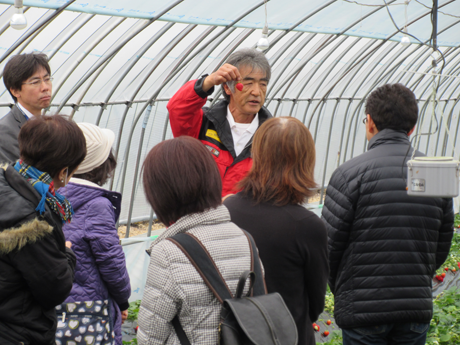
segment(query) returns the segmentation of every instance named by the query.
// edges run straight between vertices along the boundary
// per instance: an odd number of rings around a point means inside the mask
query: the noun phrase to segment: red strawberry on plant
[[[330,333],[330,332],[326,330],[323,334],[323,336],[327,337]]]
[[[315,323],[313,323],[313,326],[314,330],[318,332],[320,329],[320,327]]]
[[[445,275],[446,277],[446,273],[443,272],[441,275],[444,279]]]
[[[139,332],[138,331],[139,326],[136,326],[134,330],[135,330],[135,333]]]
[[[444,278],[443,279],[442,275],[436,275],[436,279],[441,282],[443,282]]]
[[[445,267],[444,270],[447,271],[450,269],[447,267]]]
[[[329,325],[331,325],[332,321],[331,323],[331,320],[327,320],[326,324]]]

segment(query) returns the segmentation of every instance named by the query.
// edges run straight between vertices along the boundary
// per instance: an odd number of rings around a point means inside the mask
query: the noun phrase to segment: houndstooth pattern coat
[[[164,238],[186,232],[194,235],[202,242],[212,257],[231,291],[235,293],[239,277],[243,271],[250,269],[250,252],[248,240],[240,228],[231,222],[229,213],[225,205],[218,208],[195,214],[184,216],[171,226],[157,239],[153,242],[150,248],[150,261],[146,285],[139,313],[138,344],[145,345],[161,344],[174,345],[180,344],[171,323],[176,314],[191,344],[214,345],[218,343],[218,328],[221,306],[187,258],[177,246]]]

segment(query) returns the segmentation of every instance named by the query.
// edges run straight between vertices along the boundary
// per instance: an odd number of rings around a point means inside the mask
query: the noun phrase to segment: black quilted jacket
[[[395,130],[385,129],[375,135],[369,143],[367,152],[341,165],[333,174],[329,183],[322,215],[328,231],[328,240],[330,271],[329,284],[335,296],[335,320],[341,328],[353,328],[400,322],[420,322],[429,323],[432,317],[432,276],[447,258],[453,234],[453,218],[452,199],[414,197],[407,195],[404,177],[407,173],[405,161],[411,157],[405,157],[410,143],[406,134]],[[401,169],[404,163],[404,174]]]
[[[71,290],[74,276],[74,269],[76,261],[75,255],[70,249],[65,247],[65,239],[61,227],[61,220],[47,206],[43,216],[38,216],[35,209],[40,200],[40,196],[30,184],[10,166],[2,165],[0,169],[0,345],[54,345],[57,321],[56,316],[55,306],[63,302]]]

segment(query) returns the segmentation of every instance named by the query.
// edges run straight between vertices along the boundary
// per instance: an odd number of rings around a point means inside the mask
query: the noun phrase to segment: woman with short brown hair
[[[139,312],[138,344],[180,344],[172,321],[176,316],[186,336],[191,344],[217,344],[221,305],[184,253],[172,242],[167,239],[181,233],[186,233],[198,239],[214,261],[230,291],[235,292],[241,273],[251,268],[251,255],[248,239],[241,229],[231,222],[228,210],[221,203],[222,184],[218,168],[210,152],[199,140],[186,136],[164,141],[155,146],[146,157],[143,168],[143,183],[147,199],[161,222],[167,225],[167,229],[153,242],[149,250],[150,262],[145,289]]]
[[[323,310],[329,269],[327,259],[327,234],[324,224],[316,215],[302,206],[310,196],[314,195],[316,187],[314,180],[315,152],[314,142],[308,129],[298,119],[287,117],[269,119],[260,127],[254,136],[252,152],[253,165],[247,176],[239,184],[241,192],[226,199],[224,205],[229,209],[232,221],[253,236],[259,251],[260,257],[264,265],[266,282],[268,293],[275,292],[280,293],[296,322],[299,335],[299,344],[316,344],[312,324]]]
[[[74,277],[76,258],[62,232],[62,225],[71,221],[73,214],[72,206],[66,198],[57,191],[60,187],[64,187],[86,155],[85,137],[75,122],[64,116],[54,115],[34,117],[28,120],[21,129],[18,138],[21,158],[11,165],[3,164],[0,169],[0,321],[0,344],[23,344],[46,345],[55,344],[55,334],[57,322],[55,306],[63,302],[71,290]]]

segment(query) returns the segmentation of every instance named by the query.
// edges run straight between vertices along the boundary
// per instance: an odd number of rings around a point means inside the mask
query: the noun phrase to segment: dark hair
[[[74,178],[75,177],[87,180],[97,184],[102,187],[110,177],[111,178],[116,167],[117,163],[116,159],[111,149],[108,157],[104,163],[97,167],[92,170],[92,171],[81,174],[74,174]]]
[[[22,90],[22,83],[32,76],[42,66],[51,76],[51,70],[48,61],[48,56],[42,53],[37,53],[22,54],[13,56],[7,63],[4,68],[3,75],[3,80],[7,90],[13,98],[16,103],[18,99],[11,93],[10,89],[18,90]]]
[[[144,189],[147,199],[160,221],[167,226],[172,224],[185,215],[202,212],[210,208],[215,208],[221,204],[222,183],[218,168],[211,154],[199,140],[186,136],[182,136],[177,138],[164,141],[158,144],[150,150],[143,164],[143,181]]]
[[[49,174],[54,179],[62,169],[68,167],[68,175],[74,172],[84,159],[86,155],[86,141],[83,133],[76,123],[67,116],[59,115],[53,115],[51,116],[35,116],[29,119],[22,127],[19,133],[18,139],[21,159],[27,164]]]
[[[315,194],[317,186],[314,180],[315,155],[315,148],[313,139],[307,127],[296,118],[288,117],[271,118],[263,123],[255,133],[252,146],[253,165],[245,178],[237,186],[242,189],[244,194],[251,195],[257,203],[264,202],[271,202],[276,205],[299,204],[305,202],[307,198]]]
[[[271,77],[271,67],[265,55],[260,51],[256,49],[252,48],[245,48],[237,51],[231,54],[227,60],[226,63],[233,65],[239,69],[244,66],[250,67],[254,70],[259,70],[265,73],[265,78],[269,81]],[[225,84],[229,87],[232,92],[235,92],[235,85],[238,83],[235,81],[232,81],[221,84],[222,93],[226,101],[230,103],[230,96],[225,91],[224,86]]]
[[[370,115],[376,126],[378,131],[388,128],[396,130],[404,130],[407,134],[415,125],[418,118],[418,108],[416,98],[413,92],[408,88],[401,84],[387,84],[378,88],[369,95],[366,102],[365,109],[365,113]]]

